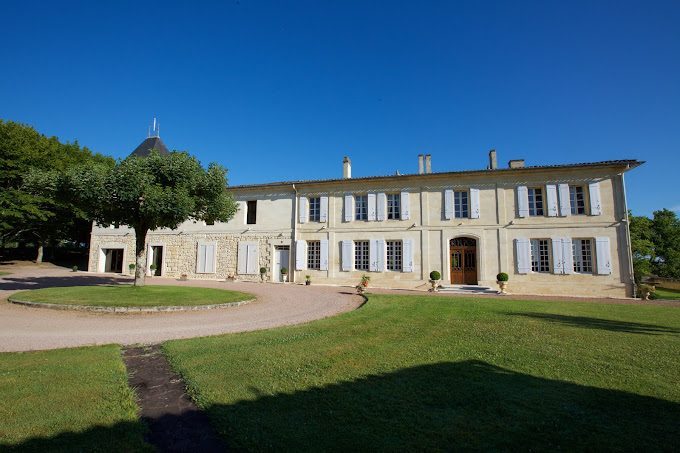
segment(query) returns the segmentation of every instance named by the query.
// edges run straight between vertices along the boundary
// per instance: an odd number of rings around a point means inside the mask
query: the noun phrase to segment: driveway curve
[[[174,339],[182,339],[228,333],[250,331],[303,323],[331,316],[358,308],[364,300],[346,288],[325,286],[306,286],[291,284],[257,283],[192,280],[183,282],[168,278],[148,278],[146,284],[175,285],[230,289],[251,293],[258,297],[256,301],[242,306],[202,311],[120,314],[77,312],[24,307],[7,302],[7,297],[16,291],[46,287],[61,287],[83,285],[121,284],[130,283],[129,278],[107,274],[72,273],[64,268],[50,267],[24,267],[13,270],[12,274],[0,278],[0,352],[40,350],[90,345],[154,343]]]

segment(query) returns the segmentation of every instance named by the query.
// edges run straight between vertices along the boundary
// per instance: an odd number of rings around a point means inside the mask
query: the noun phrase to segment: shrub
[[[136,267],[137,266],[133,263],[130,263],[128,267],[129,267],[130,272],[134,271],[134,270]]]
[[[155,268],[157,268],[155,264],[151,264],[149,267],[150,270],[153,271],[157,269]]]
[[[370,280],[370,276],[364,274],[361,278],[360,286],[365,287],[367,287]]]
[[[261,267],[259,270],[260,274],[265,274],[267,272],[267,268],[265,267]]]
[[[309,275],[305,275],[305,279],[309,281],[311,280],[311,276]]]
[[[436,281],[441,279],[441,273],[435,270],[436,271],[432,271],[429,275],[431,280]]]
[[[79,271],[78,270],[78,266],[76,265],[75,265],[72,267],[72,271],[75,272]]]
[[[507,282],[509,279],[509,277],[507,273],[502,272],[498,274],[497,275],[497,281],[502,282]]]
[[[280,273],[284,275],[288,273],[288,269],[286,267],[282,267],[280,271]]]

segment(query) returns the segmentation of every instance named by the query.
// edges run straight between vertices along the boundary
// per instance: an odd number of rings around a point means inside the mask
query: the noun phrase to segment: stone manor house
[[[260,267],[267,268],[266,281],[282,282],[281,268],[288,268],[290,282],[303,282],[308,274],[314,284],[356,285],[364,273],[371,277],[371,287],[426,288],[431,270],[440,270],[443,284],[480,285],[495,287],[496,275],[501,271],[510,274],[509,291],[520,294],[546,294],[620,297],[633,295],[632,263],[624,179],[625,172],[643,163],[634,159],[558,165],[526,166],[523,160],[511,160],[506,168],[498,168],[495,150],[490,152],[488,169],[464,171],[433,172],[430,155],[418,155],[418,172],[413,174],[352,178],[350,158],[343,159],[343,178],[280,182],[229,187],[240,207],[231,222],[210,224],[188,221],[175,230],[163,229],[148,233],[147,265],[155,264],[155,276],[209,279],[260,280]],[[126,272],[134,259],[134,231],[125,227],[104,228],[93,225],[88,269],[94,272]],[[132,154],[145,157],[154,148],[163,153],[168,152],[159,136],[148,137]]]

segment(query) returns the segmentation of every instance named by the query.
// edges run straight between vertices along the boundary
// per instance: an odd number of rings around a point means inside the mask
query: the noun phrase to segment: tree
[[[640,284],[642,277],[652,274],[653,264],[655,257],[655,251],[654,244],[652,240],[652,220],[644,216],[635,216],[629,213],[630,231],[631,244],[635,283]]]
[[[680,221],[675,212],[665,209],[654,212],[652,219],[642,216],[630,216],[630,230],[635,279],[638,285],[642,277],[653,274],[664,277],[673,278],[680,278]]]
[[[31,178],[39,173],[62,173],[74,165],[83,165],[94,162],[104,165],[113,165],[113,159],[96,154],[85,148],[81,148],[78,143],[62,143],[55,137],[49,138],[29,126],[9,121],[0,121],[0,166],[3,170],[0,174],[0,235],[2,242],[13,240],[36,242],[37,247],[36,262],[42,262],[43,248],[46,243],[64,240],[74,240],[90,231],[89,224],[83,212],[71,203],[56,194],[49,185],[50,179]]]
[[[60,185],[62,191],[95,221],[101,225],[122,224],[134,228],[136,239],[135,286],[143,286],[146,268],[145,245],[148,231],[161,228],[175,229],[183,222],[189,219],[202,220],[209,222],[230,220],[236,212],[236,204],[227,189],[226,169],[212,162],[205,170],[197,159],[184,152],[173,152],[164,156],[154,151],[147,157],[130,157],[117,163],[112,167],[101,165],[80,166],[73,169]]]

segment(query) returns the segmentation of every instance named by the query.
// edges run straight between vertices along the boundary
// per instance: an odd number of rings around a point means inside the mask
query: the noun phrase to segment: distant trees
[[[672,278],[680,278],[680,220],[675,212],[667,209],[654,211],[652,219],[644,216],[630,216],[630,230],[635,278],[638,283],[642,277],[652,274],[663,277]]]
[[[80,147],[78,143],[62,143],[55,137],[47,137],[29,126],[9,121],[0,120],[0,200],[0,239],[3,244],[8,241],[31,242],[37,244],[36,261],[41,263],[45,244],[58,242],[64,240],[73,240],[89,232],[89,222],[83,211],[48,187],[50,179],[32,178],[38,173],[44,172],[63,173],[75,165],[89,165],[93,163],[105,166],[112,166],[114,162],[111,158],[96,154],[85,148]]]

